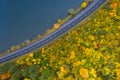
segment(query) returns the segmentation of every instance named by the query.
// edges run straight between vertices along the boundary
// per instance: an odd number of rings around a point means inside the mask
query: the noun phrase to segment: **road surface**
[[[41,47],[46,44],[57,38],[61,35],[65,33],[74,27],[76,27],[74,26],[81,22],[86,18],[89,16],[101,6],[108,0],[92,0],[92,1],[86,8],[81,11],[71,19],[63,24],[62,24],[60,28],[55,31],[42,39],[26,47],[16,51],[0,57],[0,63],[6,62],[18,57],[30,52],[40,47]]]

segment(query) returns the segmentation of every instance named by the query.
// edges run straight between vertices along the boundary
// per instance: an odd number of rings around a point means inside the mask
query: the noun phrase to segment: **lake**
[[[0,52],[2,52],[8,49],[13,45],[15,45],[20,44],[20,43],[25,41],[26,40],[31,39],[44,32],[48,29],[51,28],[54,23],[57,22],[57,19],[61,19],[67,16],[68,14],[68,9],[72,8],[77,9],[75,8],[79,7],[83,0],[0,0]]]

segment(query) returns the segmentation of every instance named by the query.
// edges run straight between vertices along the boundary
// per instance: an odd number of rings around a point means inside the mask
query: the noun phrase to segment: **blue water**
[[[48,29],[52,27],[52,25],[58,20],[56,19],[61,19],[66,16],[67,16],[68,10],[69,8],[73,8],[75,9],[80,5],[83,0],[0,0],[0,52],[2,52],[10,48],[10,46],[19,44],[24,41],[35,37],[39,34],[43,33],[44,32]]]

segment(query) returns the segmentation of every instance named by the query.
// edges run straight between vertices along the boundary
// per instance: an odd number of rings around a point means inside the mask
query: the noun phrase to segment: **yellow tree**
[[[85,2],[83,2],[81,6],[82,8],[86,8],[87,7],[87,3]]]

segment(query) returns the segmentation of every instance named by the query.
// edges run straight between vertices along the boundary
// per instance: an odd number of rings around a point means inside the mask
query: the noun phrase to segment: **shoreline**
[[[66,22],[70,19],[76,14],[86,7],[88,5],[83,6],[83,9],[82,7],[82,3],[84,3],[88,4],[92,1],[88,0],[84,0],[86,1],[83,1],[79,7],[75,10],[71,8],[69,8],[73,10],[68,10],[68,16],[64,17],[62,20],[60,19],[57,20],[57,23],[54,23],[52,27],[48,29],[43,33],[42,34],[38,34],[36,37],[25,41],[17,45],[14,45],[12,46],[8,49],[6,51],[0,52],[0,56],[2,56],[10,53],[23,48],[30,45],[30,44],[34,44],[33,43],[38,41],[39,40],[50,34],[60,27],[60,25],[64,24]]]

